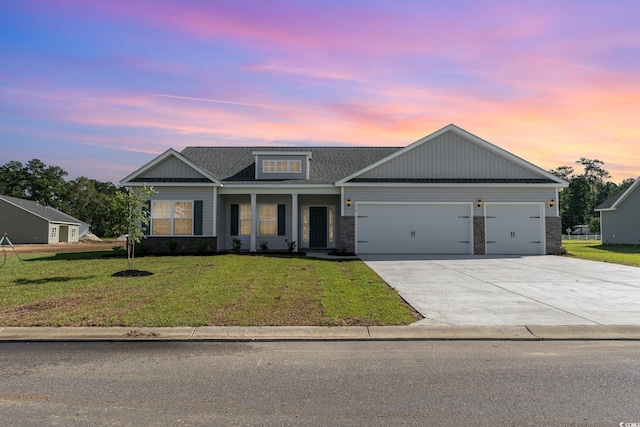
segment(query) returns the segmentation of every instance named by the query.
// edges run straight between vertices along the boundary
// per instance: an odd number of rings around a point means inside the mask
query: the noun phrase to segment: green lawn
[[[564,240],[563,247],[567,249],[568,254],[580,258],[597,261],[613,263],[640,267],[640,246],[626,245],[602,245],[599,240],[592,240],[588,241],[580,240]]]
[[[126,268],[126,258],[112,258],[108,252],[71,253],[23,255],[24,265],[14,256],[8,255],[6,265],[0,269],[0,326],[191,326],[214,325],[397,325],[412,323],[421,317],[360,260],[335,261],[280,257],[235,255],[160,257],[137,257],[135,268],[152,272],[152,276],[136,277],[113,277],[112,274]]]

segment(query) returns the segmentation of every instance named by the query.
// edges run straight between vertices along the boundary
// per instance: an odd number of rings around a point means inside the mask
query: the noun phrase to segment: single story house
[[[625,190],[619,192],[598,206],[595,210],[600,213],[601,232],[603,244],[632,244],[636,245],[640,244],[640,176],[630,187]]]
[[[54,208],[42,205],[33,201],[0,195],[0,236],[6,233],[12,244],[51,244],[67,242],[79,242],[80,228],[84,225],[87,229],[89,225]]]
[[[257,251],[264,242],[271,249],[283,250],[293,240],[297,250],[332,249],[360,254],[374,253],[431,254],[538,254],[557,253],[561,246],[561,223],[557,204],[559,188],[569,185],[564,180],[452,124],[405,147],[189,147],[179,153],[169,149],[122,180],[120,184],[130,187],[150,185],[158,192],[150,200],[151,221],[146,242],[150,251],[165,251],[170,242],[181,251],[192,251],[196,248],[221,251],[232,249],[232,241],[241,242],[243,250]]]

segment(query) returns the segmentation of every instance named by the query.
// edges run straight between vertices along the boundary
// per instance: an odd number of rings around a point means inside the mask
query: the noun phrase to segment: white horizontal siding
[[[536,174],[530,170],[452,132],[447,132],[425,143],[392,160],[385,163],[363,174],[358,178],[431,178],[449,179],[477,178],[510,179],[543,178],[543,176]]]
[[[137,178],[204,178],[204,176],[182,161],[172,156],[171,156],[143,173]]]

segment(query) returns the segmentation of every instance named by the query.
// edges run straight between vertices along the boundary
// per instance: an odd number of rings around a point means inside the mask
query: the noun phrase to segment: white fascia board
[[[128,187],[141,187],[145,185],[147,186],[164,187],[223,187],[223,184],[218,182],[205,183],[183,182],[164,182],[149,181],[145,182],[128,182],[130,183],[121,182],[121,185]]]
[[[344,183],[336,186],[341,187],[489,187],[506,188],[511,187],[534,188],[557,188],[561,186],[556,183]]]
[[[476,136],[461,128],[453,124],[451,124],[431,134],[426,136],[404,148],[357,172],[344,178],[336,183],[336,185],[341,185],[354,178],[411,150],[449,131],[456,133],[461,136],[506,159],[511,161],[535,173],[543,176],[556,182],[553,186],[568,187],[569,183],[505,150]]]
[[[309,194],[321,194],[340,195],[340,189],[332,184],[313,184],[293,186],[280,186],[266,185],[262,186],[232,185],[228,184],[221,188],[220,187],[218,194],[248,194],[252,193],[261,194],[289,194],[296,193],[300,195]]]
[[[282,151],[252,151],[252,156],[284,156],[282,155],[291,156],[307,156],[308,158],[312,158],[312,151],[288,151],[284,150]]]
[[[609,207],[611,208],[599,209],[594,209],[595,212],[601,212],[612,211],[616,211],[617,209],[618,208]]]
[[[218,180],[209,173],[201,168],[170,147],[169,149],[123,179],[119,183],[122,185],[137,185],[137,183],[128,182],[141,174],[149,170],[172,155],[186,164],[200,174],[209,179],[215,184],[222,185]]]

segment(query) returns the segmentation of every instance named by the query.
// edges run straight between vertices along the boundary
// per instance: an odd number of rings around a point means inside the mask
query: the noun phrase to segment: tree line
[[[624,179],[619,185],[609,180],[611,176],[608,171],[604,169],[604,162],[598,159],[590,159],[582,157],[574,163],[581,165],[582,171],[578,171],[572,166],[561,166],[549,172],[567,181],[570,185],[559,192],[559,209],[562,220],[563,231],[576,225],[588,225],[592,233],[600,233],[600,228],[599,214],[594,210],[599,205],[617,193],[630,187],[635,182],[633,178]]]
[[[112,182],[102,182],[82,176],[74,180],[66,181],[68,173],[58,166],[48,166],[38,159],[33,159],[25,164],[17,161],[11,161],[0,167],[0,194],[12,197],[35,201],[42,205],[50,206],[91,225],[91,232],[100,237],[115,237],[122,213],[122,209],[116,202],[117,195],[127,190],[116,187]]]
[[[127,191],[109,182],[102,182],[82,176],[74,180],[66,181],[68,173],[58,166],[50,166],[37,159],[33,159],[25,164],[17,161],[11,161],[0,167],[0,194],[34,201],[55,208],[91,225],[91,231],[99,237],[114,237],[120,221],[122,207],[117,200]],[[562,222],[563,230],[578,225],[586,224],[592,226],[592,232],[599,233],[599,218],[594,208],[618,192],[630,187],[635,182],[633,178],[626,179],[619,184],[610,181],[611,175],[603,167],[605,163],[597,159],[588,159],[583,157],[575,163],[581,165],[582,171],[578,171],[572,166],[561,166],[549,172],[569,182],[569,187],[560,190],[558,203]]]

